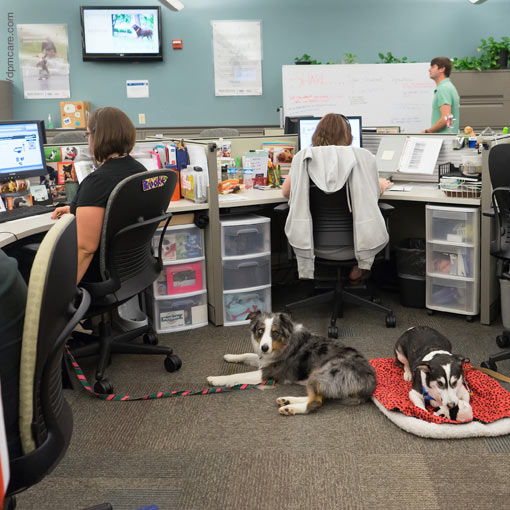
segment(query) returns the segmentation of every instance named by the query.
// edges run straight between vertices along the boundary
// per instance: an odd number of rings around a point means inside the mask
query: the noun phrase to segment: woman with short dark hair
[[[87,125],[87,133],[90,152],[98,168],[81,182],[74,199],[70,205],[56,208],[51,218],[57,219],[64,214],[70,213],[76,216],[78,247],[78,268],[77,281],[100,281],[99,264],[97,250],[99,245],[105,210],[110,194],[118,183],[127,177],[147,170],[144,166],[129,155],[135,145],[136,135],[135,127],[127,115],[118,108],[110,107],[106,107],[95,110],[90,114]]]

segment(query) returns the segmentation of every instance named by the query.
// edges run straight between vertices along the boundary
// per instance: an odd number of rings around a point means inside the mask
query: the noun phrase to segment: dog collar
[[[425,402],[426,403],[431,401],[432,399],[432,398],[429,394],[425,389],[426,388],[422,387],[422,395]]]

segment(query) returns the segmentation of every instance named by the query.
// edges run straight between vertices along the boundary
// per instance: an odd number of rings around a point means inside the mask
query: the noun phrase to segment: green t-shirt
[[[451,112],[453,116],[453,127],[452,132],[457,133],[459,130],[459,95],[455,87],[449,78],[444,78],[437,86],[434,92],[434,97],[432,107],[431,125],[434,125],[441,117],[440,107],[444,105],[451,105]],[[449,132],[449,129],[446,127],[438,132]]]

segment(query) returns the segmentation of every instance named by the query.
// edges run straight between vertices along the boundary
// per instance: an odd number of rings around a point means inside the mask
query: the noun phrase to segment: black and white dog
[[[412,387],[409,393],[410,400],[419,408],[426,410],[426,402],[430,401],[430,405],[437,409],[434,414],[464,422],[472,419],[472,412],[469,393],[464,384],[463,363],[469,362],[469,359],[451,353],[452,346],[449,340],[433,328],[422,326],[411,328],[401,335],[396,343],[395,350],[396,361],[398,365],[404,368],[404,380],[413,382]]]
[[[225,354],[224,359],[229,362],[243,363],[258,367],[257,371],[221,376],[211,376],[206,379],[211,386],[232,386],[238,384],[255,384],[272,379],[276,382],[301,384],[307,387],[307,397],[282,397],[277,399],[280,414],[285,415],[306,414],[321,407],[324,398],[335,398],[346,404],[360,404],[369,400],[376,387],[376,372],[366,358],[353,348],[346,346],[335,340],[316,335],[305,329],[302,325],[293,323],[288,315],[281,313],[268,313],[257,311],[249,314],[252,344],[255,352],[243,354]]]

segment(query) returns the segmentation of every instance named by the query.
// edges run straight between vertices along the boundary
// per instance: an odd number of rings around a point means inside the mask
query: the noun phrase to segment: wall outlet
[[[138,118],[139,124],[145,124],[146,122],[145,114],[143,113],[139,113]]]

